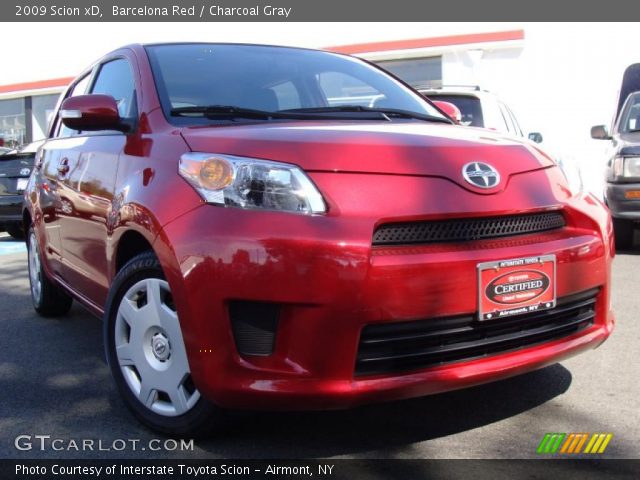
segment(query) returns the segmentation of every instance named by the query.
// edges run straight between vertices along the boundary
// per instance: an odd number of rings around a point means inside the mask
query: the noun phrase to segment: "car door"
[[[63,224],[62,220],[66,211],[64,180],[67,172],[62,159],[67,157],[63,154],[71,143],[76,142],[75,138],[79,133],[65,127],[57,117],[47,140],[36,157],[35,167],[39,180],[38,185],[39,206],[42,214],[43,227],[47,248],[42,251],[47,258],[47,263],[53,272],[59,277],[63,277],[62,264],[62,248],[60,231]],[[68,88],[65,98],[85,94],[92,75],[88,72]]]
[[[111,212],[118,166],[118,159],[126,142],[126,135],[119,131],[88,132],[76,138],[76,143],[68,143],[59,164],[67,171],[64,180],[66,211],[62,221],[61,236],[63,252],[63,275],[72,287],[89,302],[100,309],[106,300],[109,284],[107,257],[107,243],[110,235],[109,216]],[[136,92],[132,68],[127,58],[114,58],[99,65],[89,93],[110,95],[117,101],[120,117],[134,120],[137,116]]]

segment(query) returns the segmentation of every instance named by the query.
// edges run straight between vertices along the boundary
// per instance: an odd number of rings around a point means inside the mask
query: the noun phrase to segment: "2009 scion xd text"
[[[126,404],[145,425],[170,434],[193,435],[211,430],[223,408],[262,409],[344,408],[363,403],[420,396],[492,381],[540,368],[601,344],[612,331],[614,319],[609,305],[613,232],[607,211],[599,201],[568,181],[560,167],[533,143],[454,124],[425,98],[382,70],[356,58],[314,50],[233,44],[161,44],[129,46],[110,53],[81,74],[64,93],[25,193],[24,228],[27,235],[31,291],[35,309],[45,317],[65,314],[74,298],[104,320],[105,353],[118,388]]]

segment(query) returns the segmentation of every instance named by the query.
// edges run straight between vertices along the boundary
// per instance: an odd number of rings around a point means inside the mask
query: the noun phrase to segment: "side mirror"
[[[599,125],[591,127],[591,138],[594,139],[603,140],[607,140],[611,139],[611,137],[608,132],[607,127],[604,125]]]
[[[529,133],[528,134],[528,139],[536,143],[540,143],[543,141],[543,137],[541,133],[537,132],[531,132]]]
[[[68,98],[63,101],[60,110],[60,116],[63,124],[67,127],[74,130],[88,131],[111,130],[125,131],[129,130],[129,126],[122,122],[118,110],[117,104],[114,98],[108,95],[96,94],[82,95]]]
[[[461,112],[457,106],[452,103],[438,100],[431,101],[437,107],[457,124],[461,124],[461,119],[462,117]]]

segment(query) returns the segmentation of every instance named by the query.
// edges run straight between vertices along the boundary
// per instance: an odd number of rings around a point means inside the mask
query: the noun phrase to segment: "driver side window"
[[[123,59],[117,59],[108,62],[102,65],[98,73],[97,78],[91,90],[91,94],[103,94],[112,96],[116,101],[120,117],[126,119],[130,119],[137,116],[137,110],[135,90],[135,84],[131,68],[127,60]]]

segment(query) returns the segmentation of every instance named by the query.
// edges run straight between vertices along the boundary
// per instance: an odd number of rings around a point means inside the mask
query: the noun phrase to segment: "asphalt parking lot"
[[[121,403],[103,358],[101,322],[75,303],[68,317],[56,320],[38,318],[31,307],[24,247],[1,232],[0,236],[0,458],[226,458],[247,459],[336,457],[341,458],[532,458],[545,432],[610,432],[614,435],[603,458],[640,458],[640,363],[638,359],[640,336],[640,294],[640,248],[619,254],[614,261],[614,305],[617,315],[617,327],[612,337],[599,349],[532,373],[501,382],[420,399],[364,407],[348,411],[303,413],[255,413],[238,415],[224,431],[204,441],[196,441],[192,451],[106,450],[117,439],[139,439],[142,446],[159,436],[141,427]],[[16,450],[13,440],[19,435],[48,435],[65,440],[101,439],[103,449],[91,452],[40,450],[36,441],[32,450]]]

